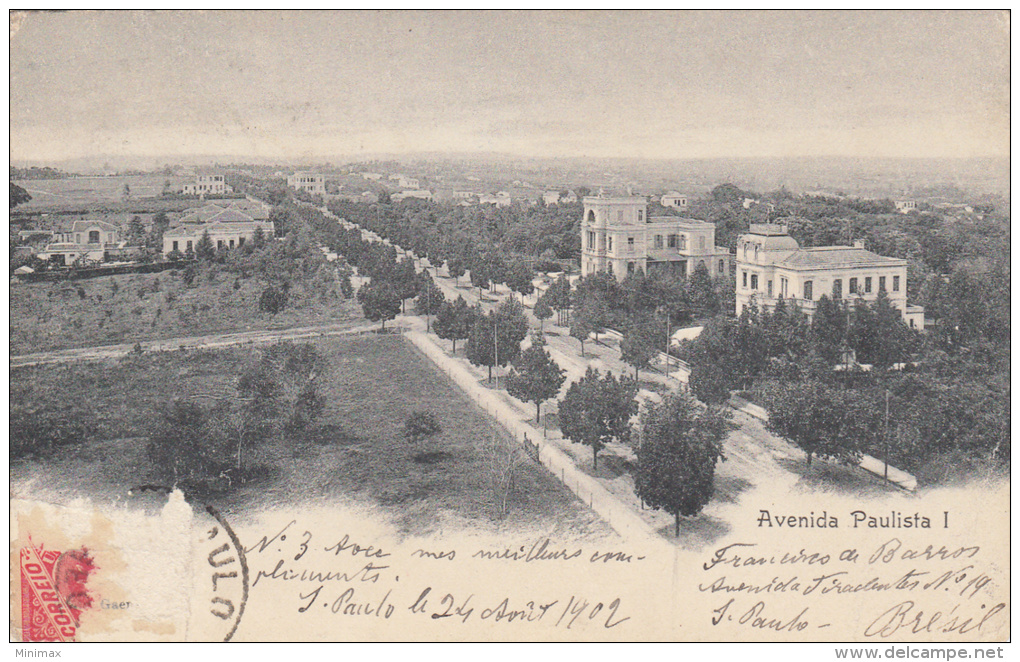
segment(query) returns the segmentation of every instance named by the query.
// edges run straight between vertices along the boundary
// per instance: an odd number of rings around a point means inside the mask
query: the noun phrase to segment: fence
[[[543,437],[542,430],[524,422],[526,415],[518,407],[509,403],[498,393],[479,385],[476,377],[456,359],[449,356],[433,341],[421,331],[409,331],[404,335],[469,396],[522,444],[527,452],[555,476],[624,538],[643,541],[660,540],[654,529],[628,505],[602,487],[595,479],[580,471],[569,456],[551,444],[538,442]]]

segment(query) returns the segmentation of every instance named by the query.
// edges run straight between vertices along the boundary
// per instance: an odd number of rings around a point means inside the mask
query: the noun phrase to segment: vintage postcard
[[[31,11],[10,13],[10,252],[10,638],[26,657],[52,642],[614,641],[832,643],[837,658],[877,649],[883,657],[1001,657],[1010,629],[1010,349],[1009,12],[811,12]]]

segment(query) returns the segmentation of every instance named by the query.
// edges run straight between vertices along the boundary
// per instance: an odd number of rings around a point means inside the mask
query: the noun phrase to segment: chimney
[[[855,248],[864,249],[865,247],[865,240],[863,239],[858,239],[853,242],[854,249]]]

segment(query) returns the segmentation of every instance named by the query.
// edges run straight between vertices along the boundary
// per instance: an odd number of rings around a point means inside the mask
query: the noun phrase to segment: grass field
[[[20,180],[16,182],[32,196],[32,200],[18,208],[28,209],[57,206],[86,205],[95,203],[118,202],[123,199],[124,186],[128,185],[130,189],[130,198],[147,198],[160,196],[166,181],[170,182],[171,190],[179,189],[184,183],[192,182],[194,178],[157,175],[141,175],[137,176],[83,177],[63,179],[33,180]]]
[[[317,441],[284,441],[261,449],[258,460],[275,468],[267,479],[211,498],[216,506],[236,516],[273,507],[341,504],[381,511],[397,530],[408,535],[427,534],[450,528],[541,532],[559,536],[610,535],[612,531],[544,469],[526,459],[517,472],[507,514],[502,517],[492,486],[487,449],[495,439],[501,449],[512,447],[509,437],[407,342],[395,335],[322,340],[315,343],[328,364],[320,389],[328,402],[319,423],[324,433]],[[230,389],[232,377],[250,349],[234,348],[224,350],[144,355],[106,362],[16,369],[11,372],[11,408],[60,408],[72,403],[93,412],[98,428],[92,440],[52,457],[11,462],[11,494],[66,500],[79,495],[102,501],[129,500],[128,489],[150,483],[154,475],[145,453],[145,434],[154,411],[169,399]],[[426,408],[436,414],[444,430],[431,439],[412,446],[403,438],[403,424],[409,412]]]
[[[276,315],[259,312],[258,299],[268,284],[254,277],[237,281],[233,275],[224,271],[200,274],[189,287],[182,279],[183,271],[169,271],[157,274],[130,274],[75,281],[10,284],[10,352],[15,355],[55,349],[116,344],[138,340],[179,337],[227,331],[263,330],[267,328],[327,324],[361,319],[361,310],[353,300],[342,302],[322,300],[319,292],[299,282],[292,287],[287,308]]]

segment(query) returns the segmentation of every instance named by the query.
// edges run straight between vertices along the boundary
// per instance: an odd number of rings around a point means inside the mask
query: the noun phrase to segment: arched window
[[[588,223],[590,224],[594,224],[596,219],[594,210],[589,210],[588,217]]]

